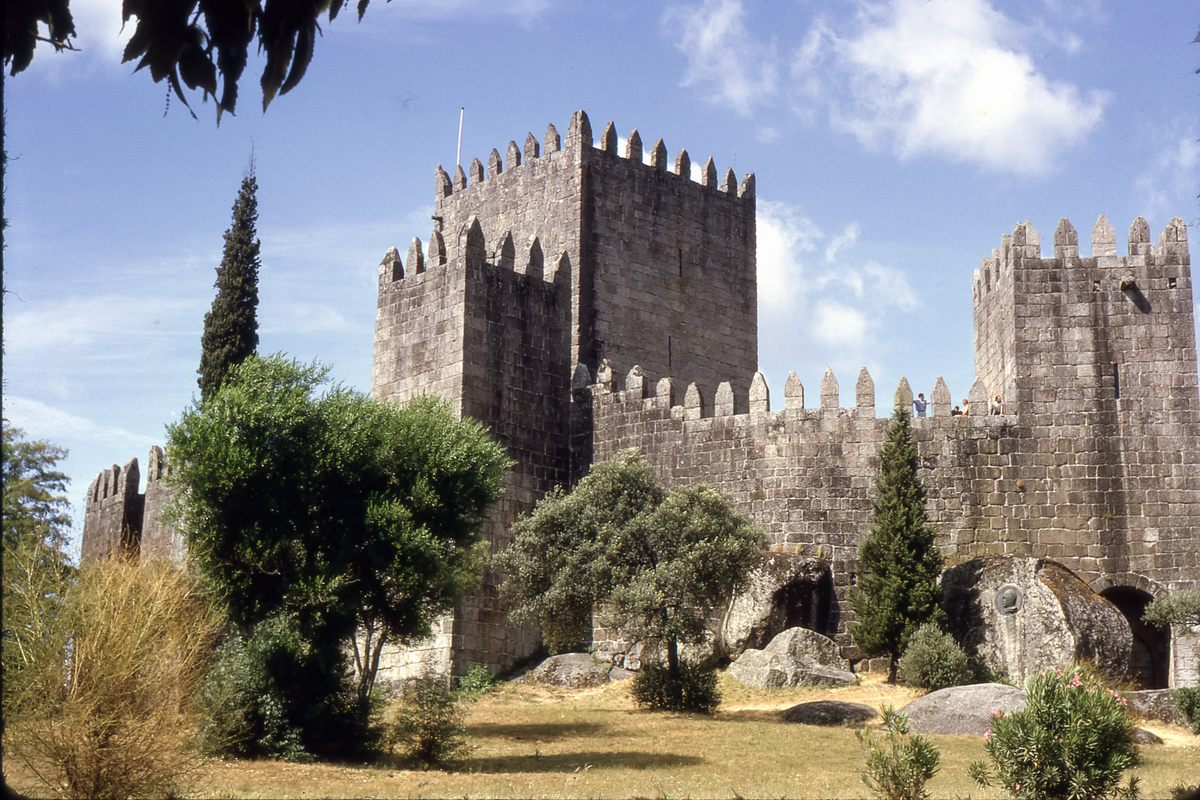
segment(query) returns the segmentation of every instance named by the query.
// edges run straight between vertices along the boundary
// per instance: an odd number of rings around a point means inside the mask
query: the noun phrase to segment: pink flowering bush
[[[1136,763],[1132,724],[1125,710],[1126,701],[1094,677],[1077,667],[1068,670],[1043,673],[1029,681],[1027,707],[1020,712],[994,714],[985,747],[990,763],[976,762],[969,766],[970,777],[982,786],[998,785],[1020,800],[1084,800],[1137,797],[1137,779],[1131,776],[1127,784],[1121,785],[1122,774]]]

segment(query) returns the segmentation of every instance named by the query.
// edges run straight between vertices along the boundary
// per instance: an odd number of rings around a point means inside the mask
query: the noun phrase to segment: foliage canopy
[[[291,692],[293,722],[319,739],[324,725],[300,719],[339,687],[327,677],[345,672],[344,652],[354,653],[359,710],[366,710],[383,643],[427,636],[432,620],[452,607],[477,574],[479,529],[488,509],[498,496],[509,459],[477,421],[456,419],[444,402],[427,397],[402,410],[334,385],[319,393],[328,371],[274,356],[251,357],[234,367],[214,397],[189,409],[167,433],[173,480],[182,487],[176,512],[181,516],[191,555],[207,583],[228,606],[230,619],[247,639],[261,623],[286,624],[304,646],[284,649],[278,660],[299,676],[282,690]],[[305,746],[322,749],[311,737]]]
[[[1173,592],[1148,604],[1142,618],[1148,623],[1157,627],[1167,627],[1171,625],[1200,626],[1200,590],[1193,589]]]
[[[137,61],[136,70],[148,69],[155,83],[166,80],[171,90],[190,110],[183,86],[214,99],[218,115],[236,110],[239,82],[245,69],[251,44],[255,42],[266,58],[260,81],[264,110],[277,94],[286,94],[302,80],[312,58],[323,14],[331,23],[350,0],[249,0],[231,3],[220,0],[122,0],[122,20],[125,25],[136,17],[134,32],[123,54],[123,62]],[[68,0],[14,0],[4,5],[3,27],[0,31],[0,56],[15,76],[30,64],[38,39],[38,23],[49,27],[49,43],[59,49],[73,49],[70,41],[76,34]],[[358,19],[364,16],[370,0],[356,0]]]
[[[889,681],[895,683],[898,661],[918,627],[927,622],[940,622],[942,614],[938,581],[943,561],[926,517],[924,489],[918,475],[918,455],[908,408],[897,406],[885,440],[880,450],[880,466],[875,488],[870,533],[859,545],[858,585],[850,600],[857,619],[849,628],[855,644],[866,654],[890,656]]]
[[[765,545],[764,535],[731,506],[727,498],[709,487],[685,487],[666,492],[645,460],[631,449],[592,469],[571,492],[553,491],[513,527],[513,545],[497,557],[497,565],[506,576],[501,592],[513,604],[513,619],[538,625],[549,647],[558,650],[575,645],[589,638],[593,611],[600,610],[607,623],[633,640],[656,646],[666,645],[667,667],[674,686],[680,682],[678,645],[703,640],[706,619],[714,607],[743,586],[753,562]]]

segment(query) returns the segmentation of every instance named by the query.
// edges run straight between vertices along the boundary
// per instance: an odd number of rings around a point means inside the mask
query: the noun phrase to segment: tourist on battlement
[[[1003,403],[1001,397],[1001,395],[997,394],[989,406],[989,415],[999,415],[1003,414]]]
[[[927,403],[924,397],[923,393],[918,393],[917,398],[913,400],[913,405],[916,417],[922,418],[926,417]]]
[[[962,408],[961,415],[966,416],[970,416],[970,410],[969,399],[964,399],[962,403]]]

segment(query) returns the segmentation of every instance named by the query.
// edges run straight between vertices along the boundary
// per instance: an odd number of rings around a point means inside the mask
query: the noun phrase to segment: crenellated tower
[[[731,169],[721,181],[710,157],[694,181],[688,153],[680,151],[671,165],[662,139],[645,152],[638,131],[631,132],[621,154],[612,122],[596,142],[586,113],[574,113],[564,139],[551,123],[540,141],[530,132],[521,147],[514,141],[464,169],[435,169],[433,229],[425,243],[414,237],[403,260],[394,247],[381,262],[372,385],[373,397],[403,403],[428,392],[446,398],[458,412],[487,423],[515,461],[503,499],[484,531],[495,549],[506,544],[509,525],[554,486],[571,483],[591,462],[591,408],[572,402],[578,375],[595,370],[603,356],[639,363],[651,379],[666,375],[714,384],[729,374],[751,374],[757,365],[754,175],[737,182]],[[443,660],[450,649],[453,668],[463,670],[475,662],[504,667],[525,655],[537,641],[507,625],[485,582],[483,593],[466,601],[419,660]]]

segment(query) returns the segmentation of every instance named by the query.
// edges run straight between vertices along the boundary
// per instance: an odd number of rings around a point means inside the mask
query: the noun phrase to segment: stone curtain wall
[[[142,563],[157,558],[165,558],[181,564],[186,556],[186,544],[180,530],[165,522],[163,512],[173,497],[174,491],[165,484],[168,471],[162,447],[152,446],[149,452],[147,464],[146,486],[143,503],[143,513],[140,544],[140,559]]]
[[[116,465],[100,473],[90,484],[85,499],[85,511],[81,547],[81,565],[117,555],[128,554],[136,557],[142,528],[143,506],[144,497],[138,493],[140,474],[136,457],[122,468]]]
[[[174,494],[164,482],[166,470],[162,447],[152,446],[148,455],[145,493],[139,493],[140,472],[138,460],[134,458],[123,468],[114,465],[111,469],[102,471],[90,484],[84,503],[85,512],[81,548],[81,565],[118,555],[139,558],[142,563],[157,557],[166,557],[180,564],[185,559],[186,547],[180,531],[163,519],[163,511]]]

